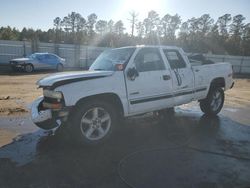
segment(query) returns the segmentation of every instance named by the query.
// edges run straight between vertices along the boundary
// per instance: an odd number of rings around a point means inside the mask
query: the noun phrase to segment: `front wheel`
[[[222,88],[216,87],[217,88],[213,88],[210,90],[206,99],[200,101],[200,109],[206,114],[210,115],[214,115],[218,114],[221,110],[223,106],[224,102],[224,90]]]
[[[26,65],[25,66],[25,72],[30,73],[34,71],[34,68],[32,64],[28,64]]]
[[[93,145],[98,144],[103,142],[108,138],[109,138],[115,127],[116,121],[116,113],[112,105],[102,101],[92,100],[94,101],[89,101],[81,104],[76,107],[76,112],[72,115],[71,119],[72,123],[73,136],[79,144],[80,143],[86,145]]]

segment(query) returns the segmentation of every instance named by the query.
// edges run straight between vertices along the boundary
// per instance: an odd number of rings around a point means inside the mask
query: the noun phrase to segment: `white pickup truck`
[[[137,46],[133,47],[126,47],[108,50],[104,52],[97,58],[88,71],[69,72],[54,74],[40,79],[37,83],[40,88],[43,88],[43,95],[33,102],[31,112],[33,122],[39,127],[45,129],[52,129],[60,125],[67,127],[71,134],[79,141],[85,144],[95,144],[103,141],[111,134],[119,122],[117,120],[121,117],[126,117],[150,112],[159,111],[190,102],[196,100],[200,101],[200,108],[205,114],[214,115],[220,112],[224,102],[224,91],[233,87],[233,77],[232,66],[228,63],[224,63],[208,64],[204,65],[200,64],[191,65],[183,50],[177,47],[169,46]]]

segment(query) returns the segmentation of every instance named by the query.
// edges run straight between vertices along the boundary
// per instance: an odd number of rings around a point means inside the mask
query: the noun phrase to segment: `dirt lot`
[[[12,75],[0,75],[0,115],[4,116],[7,115],[15,115],[26,114],[28,111],[28,107],[31,102],[36,98],[42,94],[42,90],[37,88],[36,84],[35,84],[37,80],[47,75],[49,73],[40,73],[28,75],[22,75],[22,73],[18,74]]]

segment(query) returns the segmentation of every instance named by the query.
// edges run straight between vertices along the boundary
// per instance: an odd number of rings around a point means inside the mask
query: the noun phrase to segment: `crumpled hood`
[[[66,72],[53,74],[40,79],[40,80],[37,81],[37,85],[38,85],[41,87],[47,86],[52,87],[56,87],[74,82],[99,78],[103,77],[110,76],[113,74],[113,71],[74,71],[70,72]]]
[[[15,59],[10,60],[12,61],[21,62],[30,61],[32,59],[28,58],[17,58]]]

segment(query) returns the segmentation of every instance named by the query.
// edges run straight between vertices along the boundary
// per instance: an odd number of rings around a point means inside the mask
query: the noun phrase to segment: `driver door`
[[[172,82],[170,72],[170,70],[166,68],[165,64],[162,58],[162,55],[158,48],[141,48],[138,52],[130,64],[128,65],[127,70],[135,67],[138,73],[137,77],[131,79],[127,74],[126,76],[127,90],[127,94],[129,102],[129,114],[137,114],[160,109],[170,107],[175,103],[173,103]]]
[[[34,65],[36,68],[41,69],[45,69],[47,65],[45,64],[46,58],[45,60],[45,55],[43,54],[40,55],[40,54],[36,56],[36,61]]]

